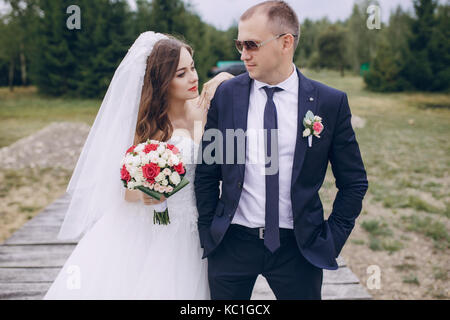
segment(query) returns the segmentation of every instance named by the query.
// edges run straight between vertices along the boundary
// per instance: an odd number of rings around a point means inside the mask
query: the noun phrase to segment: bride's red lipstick
[[[190,87],[189,91],[196,91],[197,90],[197,86],[195,86],[191,88]]]

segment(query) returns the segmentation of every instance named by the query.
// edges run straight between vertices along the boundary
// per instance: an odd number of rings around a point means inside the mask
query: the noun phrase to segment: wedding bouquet
[[[120,175],[125,187],[131,190],[137,189],[158,200],[163,196],[167,198],[179,191],[190,182],[184,177],[186,172],[182,157],[180,152],[174,145],[167,143],[148,139],[147,141],[130,147],[126,152],[121,164]],[[170,223],[169,214],[166,201],[155,206],[153,222],[166,225]]]

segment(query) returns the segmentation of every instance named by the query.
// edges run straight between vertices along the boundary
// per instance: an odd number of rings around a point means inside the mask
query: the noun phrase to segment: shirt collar
[[[254,80],[254,85],[256,89],[260,89],[264,87],[265,86],[272,87],[276,86],[281,88],[286,91],[295,91],[298,86],[298,77],[295,64],[293,62],[293,71],[291,75],[285,80],[275,85],[269,85],[266,83],[256,80]]]

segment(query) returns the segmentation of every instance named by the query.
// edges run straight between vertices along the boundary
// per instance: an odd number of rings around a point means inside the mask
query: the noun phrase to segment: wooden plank
[[[61,268],[59,267],[44,268],[38,267],[27,267],[17,268],[5,267],[0,269],[0,283],[6,283],[37,282],[53,282]],[[324,277],[323,284],[355,284],[359,283],[357,277],[347,268],[343,268],[337,270],[332,273],[324,273]],[[263,293],[270,290],[270,289],[264,277],[260,276],[257,280],[255,287],[255,292]]]
[[[0,283],[0,300],[7,299],[42,299],[52,284],[49,282],[47,283]],[[353,284],[349,285],[340,285],[324,284],[322,288],[322,300],[354,300],[352,299],[360,300],[371,299],[371,297],[364,288],[360,285]],[[264,295],[262,294],[257,295],[253,294],[251,300],[275,300],[275,296],[271,292]]]
[[[43,298],[50,287],[52,283],[0,283],[0,300],[39,300]]]
[[[17,245],[21,244],[25,245],[30,244],[75,244],[79,241],[75,240],[60,240],[57,238],[60,228],[59,226],[39,225],[25,225],[20,229],[15,232],[8,240],[4,242],[4,245]]]
[[[324,270],[324,275],[322,289],[322,298],[325,300],[331,299],[370,299],[371,297],[359,283],[358,278],[348,268],[344,267],[336,270]],[[263,276],[259,275],[255,284],[252,295],[252,300],[273,300],[275,297],[267,281]]]
[[[326,284],[348,284],[359,283],[359,279],[356,276],[348,267],[340,267],[336,270],[323,270],[323,283]]]
[[[61,267],[67,259],[75,247],[75,245],[9,245],[7,246],[0,246],[0,267]]]
[[[339,268],[347,266],[346,265],[346,263],[344,259],[340,256],[338,256],[336,260]]]
[[[40,282],[53,282],[56,278],[58,274],[62,267],[40,268],[33,267],[29,268],[16,268],[0,268],[0,283],[17,283]]]
[[[323,285],[322,290],[322,300],[363,300],[372,299],[371,295],[367,291],[362,285],[358,283],[359,284],[347,284],[343,285],[339,284],[327,284]]]
[[[27,222],[24,226],[33,225],[56,226],[61,226],[64,220],[65,214],[67,207],[63,207],[65,208],[52,208],[46,209],[37,215]]]

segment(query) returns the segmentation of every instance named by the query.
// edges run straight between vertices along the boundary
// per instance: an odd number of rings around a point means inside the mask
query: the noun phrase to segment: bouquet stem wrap
[[[153,220],[154,224],[160,224],[165,225],[170,224],[170,220],[169,213],[167,205],[167,199],[161,203],[154,205],[154,216]],[[171,196],[186,186],[189,182],[184,176],[180,183],[176,186],[172,192],[163,194],[149,189],[145,187],[140,186],[135,189],[138,189],[157,200],[161,200],[162,195],[163,195],[167,198]]]

